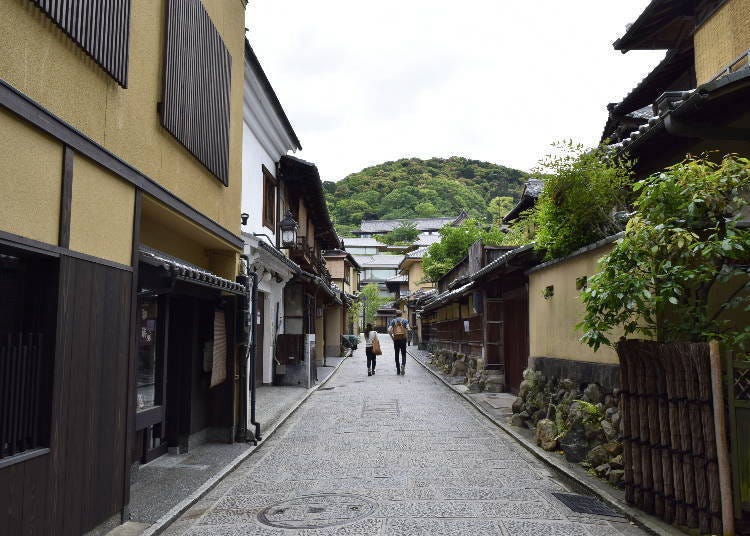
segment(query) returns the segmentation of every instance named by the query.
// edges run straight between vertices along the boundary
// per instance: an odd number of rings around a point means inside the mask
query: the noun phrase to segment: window
[[[231,57],[221,37],[200,0],[167,0],[167,23],[164,60],[164,84],[163,99],[160,107],[162,125],[215,176],[228,187]]]
[[[0,388],[0,405],[5,415],[0,421],[0,464],[6,460],[12,464],[12,457],[33,450],[49,446],[50,416],[51,407],[53,362],[56,328],[57,294],[59,263],[57,258],[18,249],[0,244],[0,316],[0,386],[10,386],[10,388]]]
[[[272,174],[268,170],[264,165],[263,167],[263,219],[263,225],[271,230],[275,231],[276,217],[276,181]]]
[[[101,67],[123,87],[127,87],[129,28],[130,24],[131,0],[99,2],[93,5],[82,4],[81,0],[59,0],[52,2],[45,0],[31,0],[42,11]]]
[[[371,280],[379,280],[384,281],[388,279],[397,275],[397,270],[393,269],[367,269],[365,273],[366,279]]]

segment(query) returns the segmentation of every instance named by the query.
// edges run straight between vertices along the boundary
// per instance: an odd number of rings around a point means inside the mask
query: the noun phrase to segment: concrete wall
[[[203,4],[221,35],[232,57],[232,72],[229,171],[229,188],[225,187],[160,125],[157,104],[162,98],[164,40],[165,36],[165,0],[134,0],[132,5],[128,88],[124,90],[28,0],[4,0],[0,5],[0,70],[5,81],[178,196],[183,200],[234,233],[239,233],[242,126],[242,97],[244,54],[244,10],[241,0],[203,0]],[[24,234],[43,237],[45,241],[54,242],[49,225],[39,223]],[[36,141],[33,147],[41,147],[41,162],[31,165],[38,168],[48,162],[54,147],[49,143]],[[55,205],[49,181],[37,197],[47,205]],[[57,175],[47,165],[43,172],[31,170],[26,173]],[[10,162],[0,160],[0,170],[12,169]]]
[[[613,245],[609,244],[600,248],[565,260],[529,274],[529,337],[531,357],[550,357],[609,364],[618,363],[616,353],[610,347],[602,347],[596,352],[579,340],[582,334],[574,328],[583,317],[584,307],[579,297],[579,292],[576,288],[576,279],[582,276],[590,277],[597,272],[597,264],[600,258],[612,250]],[[543,291],[548,286],[554,286],[554,295],[548,299],[543,298]],[[614,339],[620,335],[615,333]]]
[[[695,60],[697,83],[701,84],[710,80],[723,68],[740,54],[750,47],[750,0],[729,0],[724,6],[715,13],[695,32],[694,39]]]

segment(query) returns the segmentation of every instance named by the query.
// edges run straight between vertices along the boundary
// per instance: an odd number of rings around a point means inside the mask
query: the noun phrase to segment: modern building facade
[[[0,200],[0,332],[0,355],[4,356],[2,379],[20,390],[3,390],[0,404],[21,426],[0,428],[0,489],[4,495],[0,523],[11,534],[78,535],[128,518],[131,465],[147,461],[171,448],[185,450],[209,431],[231,441],[238,427],[237,397],[241,336],[237,321],[246,287],[236,282],[243,243],[240,237],[242,71],[245,1],[141,0],[101,3],[98,12],[77,10],[73,1],[55,3],[14,0],[0,5]]]

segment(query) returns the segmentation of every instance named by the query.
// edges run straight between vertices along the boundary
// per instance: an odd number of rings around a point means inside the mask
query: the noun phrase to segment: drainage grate
[[[612,517],[623,517],[597,499],[592,497],[574,494],[558,493],[551,494],[574,512],[584,514],[609,516]]]
[[[335,389],[335,387],[322,387],[317,390],[321,391],[330,391]]]

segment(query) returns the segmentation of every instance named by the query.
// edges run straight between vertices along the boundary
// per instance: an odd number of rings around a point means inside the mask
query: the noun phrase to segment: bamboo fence
[[[697,530],[702,534],[721,533],[721,504],[712,401],[709,346],[705,343],[685,343],[661,344],[650,341],[626,340],[616,345],[621,367],[624,474],[626,501],[670,523]]]

